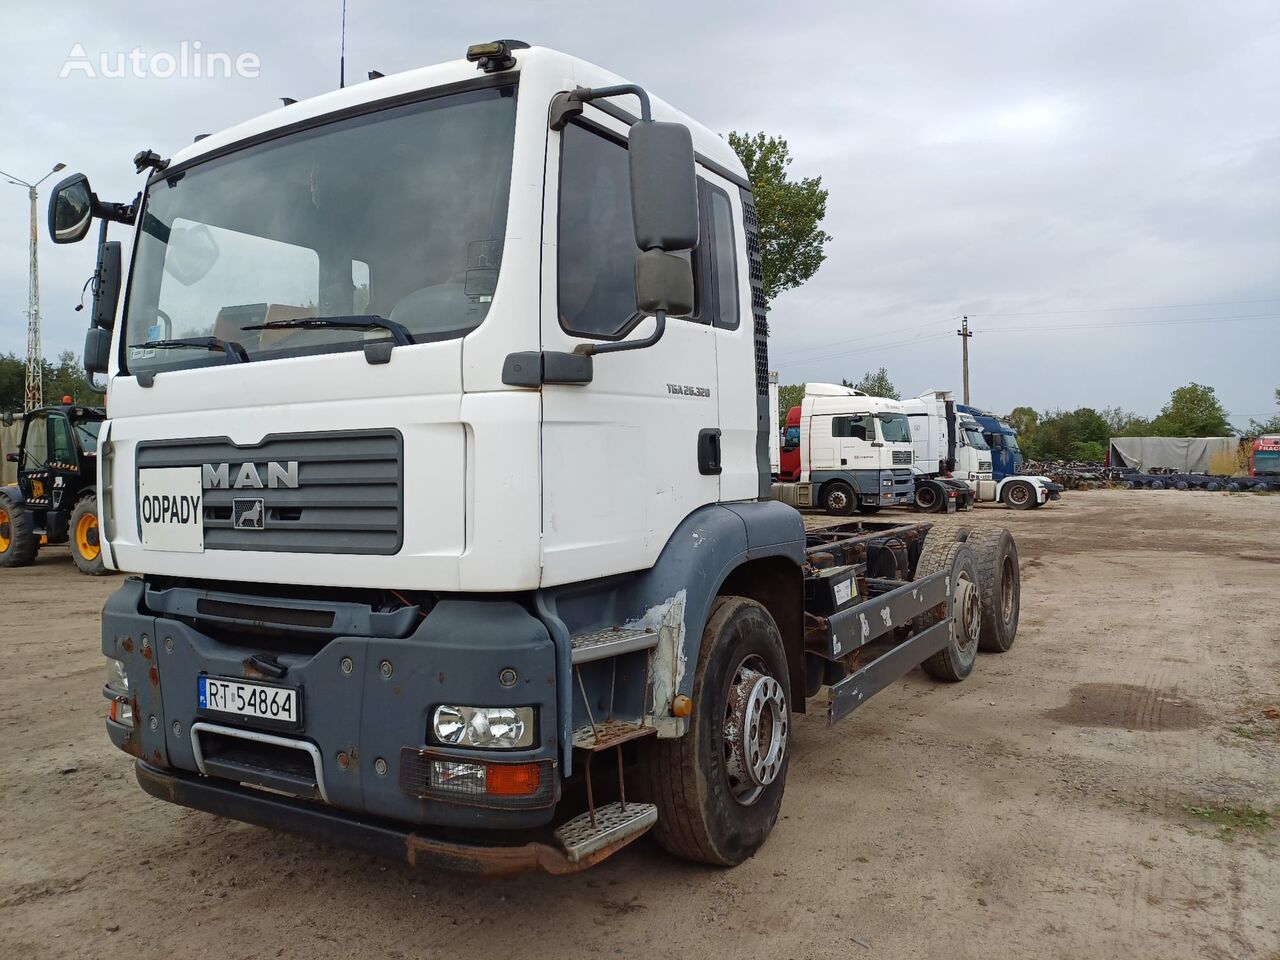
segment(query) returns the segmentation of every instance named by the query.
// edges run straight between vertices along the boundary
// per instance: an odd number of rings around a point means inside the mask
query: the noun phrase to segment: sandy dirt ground
[[[584,875],[483,881],[436,875],[174,807],[141,793],[128,757],[111,749],[104,731],[97,611],[118,580],[78,576],[64,550],[48,550],[33,569],[0,572],[0,958],[543,957],[974,958],[978,957],[1280,959],[1280,496],[1114,492],[1069,493],[1062,503],[1028,514],[981,508],[976,519],[1012,526],[1022,554],[1024,593],[1019,641],[1005,656],[984,655],[967,683],[941,686],[914,672],[834,729],[816,711],[796,722],[790,779],[777,829],[757,857],[730,872],[676,863],[646,839]]]

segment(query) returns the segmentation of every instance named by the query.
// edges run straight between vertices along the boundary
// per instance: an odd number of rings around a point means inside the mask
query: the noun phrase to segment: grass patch
[[[1183,808],[1189,815],[1202,822],[1218,828],[1216,838],[1225,842],[1233,842],[1241,833],[1260,837],[1272,829],[1274,825],[1275,813],[1269,810],[1257,809],[1250,806],[1235,807],[1224,805],[1188,805]]]
[[[1257,741],[1276,739],[1279,732],[1273,728],[1252,724],[1238,724],[1229,728],[1230,732],[1246,740]]]

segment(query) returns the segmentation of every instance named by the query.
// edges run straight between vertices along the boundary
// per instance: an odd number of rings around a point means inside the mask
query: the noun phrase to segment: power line
[[[946,319],[936,319],[910,327],[882,331],[831,341],[819,347],[798,348],[790,351],[785,351],[778,355],[777,359],[781,360],[801,354],[817,351],[827,352],[833,347],[872,340],[878,337],[889,336],[898,336],[902,334],[924,329],[944,323],[950,323],[961,319],[960,315]]]
[[[1238,305],[1280,302],[1280,298],[1266,298],[1262,299],[1157,305],[1120,307],[1090,308],[1082,308],[1074,310],[1038,311],[1006,313],[990,313],[968,312],[969,317],[994,318],[1036,316],[1065,315],[1089,313],[1136,311],[1234,305]]]
[[[1077,324],[1053,324],[1004,327],[992,327],[985,331],[995,334],[1035,331],[1039,332],[1102,329],[1112,329],[1129,327],[1173,325],[1214,322],[1223,323],[1256,320],[1280,320],[1280,315],[1268,314],[1222,317],[1171,318],[1106,322],[1092,322]]]

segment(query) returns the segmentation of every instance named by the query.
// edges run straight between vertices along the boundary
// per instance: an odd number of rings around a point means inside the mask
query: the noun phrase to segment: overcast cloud
[[[1280,370],[1280,5],[1272,2],[1001,2],[854,4],[707,2],[525,2],[454,4],[348,0],[347,77],[362,79],[370,68],[389,73],[460,56],[468,43],[506,36],[559,48],[617,70],[721,132],[762,129],[790,140],[796,175],[821,175],[830,192],[828,262],[807,285],[777,298],[771,315],[773,364],[785,382],[853,378],[884,363],[903,393],[961,386],[956,316],[971,315],[973,400],[995,409],[1120,405],[1150,416],[1174,388],[1192,379],[1215,386],[1237,425],[1271,413]],[[0,169],[31,181],[59,161],[88,174],[100,196],[126,201],[139,189],[130,158],[144,147],[168,156],[194,137],[336,86],[340,2],[227,2],[199,6],[7,3],[0,49],[8,87],[0,101]],[[200,41],[205,51],[252,52],[262,61],[257,79],[57,79],[74,42],[89,52],[176,51],[182,40]],[[42,312],[45,354],[82,347],[85,313],[72,312],[94,259],[91,243],[57,248],[41,237]],[[24,353],[27,297],[26,192],[0,181],[0,352]]]

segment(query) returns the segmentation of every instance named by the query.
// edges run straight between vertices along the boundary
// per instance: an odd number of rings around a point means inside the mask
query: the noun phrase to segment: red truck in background
[[[795,406],[788,411],[783,432],[779,460],[779,467],[777,479],[781,482],[795,482],[799,480],[801,471],[800,442],[800,430],[801,406]]]
[[[1280,476],[1280,434],[1262,435],[1254,440],[1250,450],[1249,461],[1249,473],[1250,477],[1269,476]],[[787,462],[783,453],[783,463]],[[792,421],[789,416],[788,425]]]

